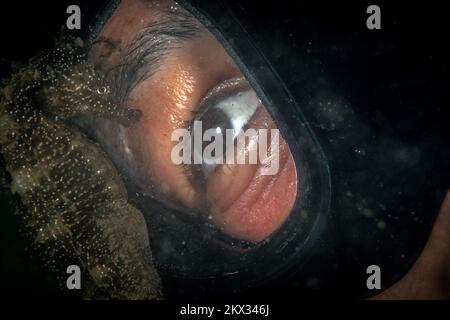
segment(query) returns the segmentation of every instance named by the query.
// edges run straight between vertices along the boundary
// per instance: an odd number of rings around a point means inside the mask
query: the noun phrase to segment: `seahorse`
[[[25,209],[20,211],[25,231],[35,248],[40,252],[45,263],[56,272],[62,273],[57,266],[76,260],[86,272],[91,283],[86,288],[84,298],[96,298],[100,292],[103,297],[118,299],[163,299],[161,279],[153,263],[146,223],[141,212],[128,203],[126,189],[115,167],[98,145],[88,139],[70,120],[76,116],[105,117],[129,127],[139,120],[140,111],[116,104],[105,74],[88,62],[82,39],[65,38],[57,41],[55,48],[32,58],[27,66],[15,72],[5,81],[0,93],[0,150],[11,178],[11,191],[18,195]]]

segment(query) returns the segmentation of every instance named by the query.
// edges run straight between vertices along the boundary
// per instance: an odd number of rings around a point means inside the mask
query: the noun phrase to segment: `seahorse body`
[[[69,263],[74,256],[88,273],[95,290],[87,293],[87,297],[96,297],[96,292],[106,293],[110,298],[129,299],[155,299],[162,298],[160,278],[153,264],[146,225],[141,212],[127,202],[127,192],[115,168],[98,146],[89,140],[65,119],[81,114],[110,118],[125,125],[130,125],[139,118],[139,111],[117,106],[111,98],[110,90],[102,74],[88,63],[82,49],[82,42],[77,41],[61,41],[56,49],[31,60],[29,65],[15,73],[6,81],[0,96],[0,150],[5,160],[7,170],[11,177],[11,190],[19,195],[27,210],[22,214],[25,229],[35,246],[41,250],[44,261],[52,268],[56,268],[56,261]]]

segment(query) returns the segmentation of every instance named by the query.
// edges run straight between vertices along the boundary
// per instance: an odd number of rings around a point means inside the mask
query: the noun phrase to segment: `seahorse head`
[[[62,119],[66,119],[80,114],[111,119],[120,123],[123,125],[128,126],[137,121],[141,115],[140,111],[121,105],[114,95],[111,85],[104,72],[87,61],[86,55],[81,46],[77,46],[75,41],[75,45],[59,47],[48,55],[48,59],[55,63],[46,64],[43,77],[48,82],[43,87],[43,92],[42,96],[47,100],[47,108],[49,112]]]

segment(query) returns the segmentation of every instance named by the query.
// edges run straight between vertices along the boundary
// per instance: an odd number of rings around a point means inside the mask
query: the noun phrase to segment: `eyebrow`
[[[171,10],[167,9],[158,14],[154,21],[143,29],[128,46],[122,63],[107,71],[115,97],[120,104],[125,103],[131,91],[142,82],[152,76],[159,68],[165,55],[169,54],[171,50],[181,47],[185,41],[192,39],[201,32],[205,32],[206,30],[195,17],[180,7],[177,6],[175,10]]]

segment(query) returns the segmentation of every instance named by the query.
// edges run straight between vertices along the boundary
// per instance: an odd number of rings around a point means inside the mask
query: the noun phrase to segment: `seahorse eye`
[[[102,87],[97,88],[97,93],[100,94],[106,94],[108,92],[108,88],[104,86]]]

